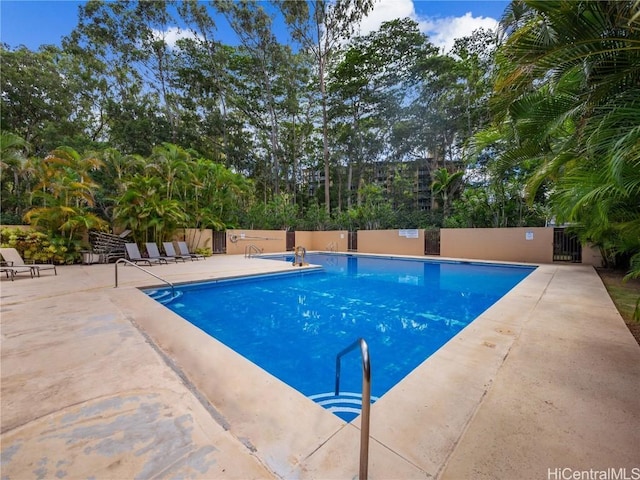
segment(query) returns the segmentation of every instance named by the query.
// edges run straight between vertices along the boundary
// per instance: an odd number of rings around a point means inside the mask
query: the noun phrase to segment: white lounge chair
[[[130,261],[137,264],[140,263],[145,263],[150,266],[154,264],[165,264],[169,263],[165,260],[160,258],[145,258],[141,256],[139,249],[136,243],[125,243],[125,247],[128,259]]]
[[[14,274],[26,271],[30,271],[32,278],[36,273],[39,278],[40,276],[40,270],[53,270],[55,275],[57,275],[56,265],[52,264],[47,264],[25,263],[25,262],[19,253],[15,248],[0,248],[0,254],[8,266],[2,268],[9,268],[13,270]],[[7,274],[9,273],[5,270]]]
[[[186,242],[182,241],[178,241],[177,243],[181,255],[187,255],[194,259],[200,260],[201,259],[206,259],[206,257],[205,256],[200,254],[190,253],[187,245]]]

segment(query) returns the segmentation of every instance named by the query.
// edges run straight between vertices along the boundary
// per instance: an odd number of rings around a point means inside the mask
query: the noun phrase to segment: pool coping
[[[295,390],[172,312],[148,298],[136,299],[136,305],[144,304],[144,311],[155,312],[135,320],[140,328],[187,373],[194,385],[220,413],[236,437],[248,439],[268,468],[287,478],[310,474],[330,479],[344,476],[346,463],[353,475],[357,475],[359,454],[359,417],[350,423],[345,423]],[[521,283],[472,322],[377,401],[371,408],[370,470],[382,478],[390,478],[402,472],[402,478],[438,475],[484,396],[494,376],[517,335],[518,319],[513,307],[536,297],[528,288],[518,288]],[[406,432],[413,429],[416,416],[438,432],[437,436],[415,436],[407,443]],[[539,267],[526,277],[538,286],[537,296],[541,294],[546,282],[536,281],[536,272],[542,271],[538,265],[505,262],[505,264]],[[245,405],[255,406],[262,403],[284,405],[282,409],[255,408],[248,419]],[[455,409],[448,408],[451,396],[460,396]],[[295,445],[296,451],[281,452],[283,445]],[[467,263],[458,259],[443,259],[449,263]],[[391,258],[395,256],[365,254],[369,257]],[[212,369],[218,363],[232,368]],[[422,399],[420,404],[414,403],[418,391]],[[497,262],[473,261],[479,264],[501,264]],[[333,461],[349,452],[341,463]],[[409,256],[397,256],[406,259],[424,260]],[[450,392],[442,399],[443,389]]]
[[[370,478],[483,478],[539,478],[555,467],[593,468],[638,466],[637,454],[628,445],[638,445],[640,365],[640,348],[631,337],[593,269],[583,265],[541,265],[504,298],[479,317],[371,407]],[[172,373],[179,376],[186,388],[204,406],[215,425],[240,443],[237,454],[256,462],[277,478],[353,478],[358,472],[359,433],[358,420],[348,424],[273,377],[140,292],[137,287],[154,285],[149,279],[137,274],[121,288],[106,287],[107,270],[100,284],[87,288],[87,294],[99,294],[110,300],[138,330]],[[277,271],[273,261],[252,259],[251,269],[245,260],[229,258],[239,264],[217,273],[195,265],[167,277],[173,280],[220,277],[248,270]],[[2,306],[19,307],[28,303],[47,303],[42,294],[22,279],[14,284],[2,281],[3,298],[14,297]],[[584,402],[580,412],[590,425],[571,424],[564,432],[552,426],[576,420],[571,409]],[[545,365],[545,351],[572,357],[563,365]],[[588,438],[595,431],[600,440],[616,445],[616,451],[595,449]],[[52,278],[45,278],[50,297],[68,295]],[[595,323],[599,329],[587,340],[581,332],[581,322]],[[3,453],[18,428],[10,424],[3,431]],[[568,372],[581,377],[580,390],[564,392],[571,379]],[[526,380],[517,378],[517,367],[523,364],[537,366],[540,373],[528,368]],[[562,324],[548,324],[554,310],[560,313]],[[3,386],[3,408],[14,393]],[[616,348],[616,369],[610,365],[609,349]],[[10,326],[19,330],[18,321],[10,312],[2,315],[14,321]],[[520,414],[504,419],[505,407]],[[590,372],[576,372],[576,367],[588,363]],[[1,375],[11,383],[13,373],[3,370]],[[156,268],[166,271],[180,269],[179,265]],[[82,267],[90,275],[101,267]],[[560,445],[563,439],[570,439],[573,445]],[[517,448],[530,452],[523,459]],[[3,368],[8,349],[3,345]],[[492,430],[498,418],[501,431]],[[535,349],[540,339],[545,349]],[[592,358],[595,349],[601,358]],[[560,377],[564,382],[549,382]],[[549,420],[540,424],[540,416]],[[41,361],[33,351],[34,361]]]

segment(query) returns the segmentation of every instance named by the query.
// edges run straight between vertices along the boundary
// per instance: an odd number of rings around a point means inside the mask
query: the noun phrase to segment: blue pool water
[[[177,286],[180,297],[166,304],[170,309],[305,395],[335,406],[326,396],[334,387],[336,354],[362,336],[368,343],[371,361],[371,392],[374,397],[380,397],[535,269],[527,267],[428,261],[333,254],[307,254],[306,261],[324,266],[318,271],[301,270],[291,273]],[[357,350],[342,359],[341,391],[360,393],[362,364]],[[359,409],[337,407],[332,410],[346,420],[352,419]],[[154,290],[146,292],[155,297],[161,292]],[[360,403],[356,400],[344,399],[346,403]]]

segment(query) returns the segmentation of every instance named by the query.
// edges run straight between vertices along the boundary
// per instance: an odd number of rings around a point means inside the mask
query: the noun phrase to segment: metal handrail
[[[326,245],[326,250],[332,252],[337,252],[337,243],[333,241]]]
[[[119,258],[115,263],[115,285],[114,289],[118,287],[118,264],[123,263],[131,265],[143,271],[161,281],[165,283],[171,287],[172,298],[175,297],[175,289],[174,284],[141,267],[135,263],[123,258]]]
[[[306,248],[302,246],[296,246],[294,250],[294,258],[292,264],[294,266],[301,266],[306,265],[305,260],[306,252]]]
[[[362,369],[363,373],[362,380],[362,403],[361,426],[360,455],[360,463],[359,480],[366,480],[368,475],[369,428],[370,424],[371,382],[371,375],[369,353],[366,341],[362,337],[336,355],[336,363],[335,396],[339,396],[340,380],[340,363],[341,357],[350,352],[359,346],[362,357]]]
[[[261,254],[263,250],[254,244],[250,244],[245,246],[245,253],[244,251],[245,258],[251,258],[251,253],[254,253]]]

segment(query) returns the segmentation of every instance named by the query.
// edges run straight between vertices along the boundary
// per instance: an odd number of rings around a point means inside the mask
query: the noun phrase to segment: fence
[[[440,255],[440,229],[430,229],[425,231],[425,240],[424,255]]]
[[[582,262],[582,247],[578,238],[575,234],[570,234],[563,228],[554,228],[553,235],[553,262],[560,261],[578,263]]]
[[[348,251],[357,251],[358,247],[357,236],[357,231],[351,231],[349,232],[348,233]]]
[[[215,254],[221,254],[226,253],[226,231],[213,231],[213,245],[212,252]]]
[[[355,252],[422,256],[427,255],[439,255],[443,257],[486,260],[540,263],[563,262],[584,263],[596,266],[602,266],[602,258],[598,249],[594,247],[581,245],[577,237],[566,232],[565,228],[539,227],[510,228],[430,229],[341,231],[303,231],[293,232],[262,230],[231,230],[219,232],[210,230],[188,229],[176,233],[175,239],[187,240],[191,249],[210,247],[214,254],[243,254],[246,246],[252,243],[266,253],[290,251],[298,244],[310,250],[324,251],[330,248],[342,252]],[[29,225],[18,228],[30,229]]]

